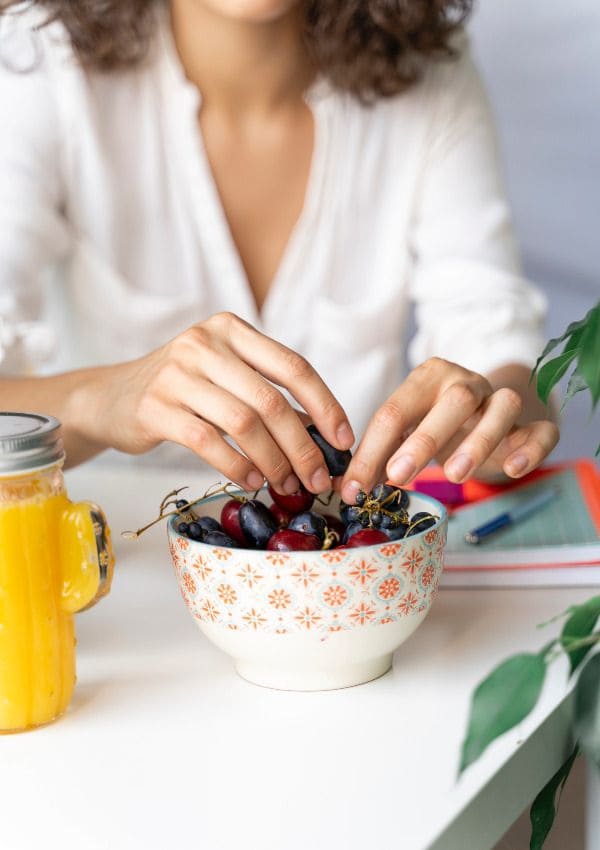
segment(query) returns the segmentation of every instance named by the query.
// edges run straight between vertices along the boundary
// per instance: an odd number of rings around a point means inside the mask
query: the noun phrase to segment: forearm
[[[96,455],[107,447],[93,427],[99,400],[102,396],[102,385],[111,367],[93,369],[84,369],[46,377],[16,378],[0,377],[0,396],[2,409],[27,412],[37,412],[55,416],[63,424],[63,436],[67,458],[67,466],[74,466]]]

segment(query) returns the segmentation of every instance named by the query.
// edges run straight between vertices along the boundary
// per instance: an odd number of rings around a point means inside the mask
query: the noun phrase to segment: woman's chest
[[[203,107],[199,117],[199,135],[198,156],[207,158],[206,176],[214,185],[213,201],[221,207],[223,222],[229,232],[231,250],[237,252],[257,308],[262,308],[305,204],[311,167],[314,157],[314,121],[310,110],[302,100],[262,120],[250,116],[232,121],[216,111]]]

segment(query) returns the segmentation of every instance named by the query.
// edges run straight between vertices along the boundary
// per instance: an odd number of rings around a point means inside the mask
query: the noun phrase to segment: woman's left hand
[[[555,423],[546,419],[517,424],[523,408],[521,396],[513,389],[501,388],[494,391],[488,380],[481,375],[439,358],[432,358],[415,369],[374,415],[343,479],[341,487],[342,499],[353,504],[358,490],[368,491],[378,482],[387,479],[399,486],[406,484],[433,459],[442,464],[447,478],[455,483],[474,475],[492,480],[506,477],[519,478],[540,464],[558,442],[559,432]]]

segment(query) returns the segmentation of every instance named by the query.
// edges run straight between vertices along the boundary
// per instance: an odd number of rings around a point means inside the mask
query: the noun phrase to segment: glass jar
[[[67,497],[62,470],[64,454],[58,419],[43,415],[24,413],[0,413],[0,732],[15,732],[43,725],[59,717],[69,705],[75,682],[75,639],[73,614],[92,605],[110,590],[114,563],[109,529],[102,510],[91,502],[71,503]]]

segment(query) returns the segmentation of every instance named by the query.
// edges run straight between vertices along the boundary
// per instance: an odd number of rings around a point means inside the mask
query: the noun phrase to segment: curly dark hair
[[[453,52],[450,42],[453,32],[463,24],[473,5],[473,0],[301,0],[305,25],[305,43],[316,68],[338,88],[352,93],[365,102],[399,94],[418,78],[424,60],[451,57]],[[158,0],[32,0],[48,10],[48,21],[60,21],[66,28],[76,55],[85,67],[108,71],[132,65],[142,60],[146,53],[156,22],[155,10]],[[0,0],[0,12],[19,4],[23,0]]]

